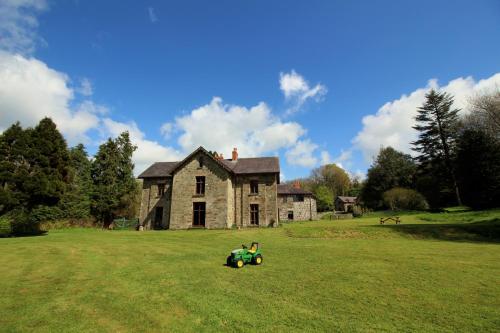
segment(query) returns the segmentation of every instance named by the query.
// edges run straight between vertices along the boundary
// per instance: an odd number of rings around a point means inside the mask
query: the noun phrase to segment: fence
[[[139,220],[138,218],[132,219],[118,218],[120,219],[116,219],[113,221],[114,227],[113,229],[118,230],[135,230],[139,224]]]

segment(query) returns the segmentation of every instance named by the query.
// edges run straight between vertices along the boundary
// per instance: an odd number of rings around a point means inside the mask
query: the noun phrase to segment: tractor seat
[[[254,253],[255,253],[257,249],[255,248],[257,247],[252,246],[248,251],[248,252],[253,254]]]

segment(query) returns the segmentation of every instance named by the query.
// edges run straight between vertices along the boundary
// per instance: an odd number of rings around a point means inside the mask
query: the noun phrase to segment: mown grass
[[[168,231],[144,232],[85,229],[55,230],[44,236],[0,239],[0,332],[44,331],[65,332],[93,331],[98,332],[195,331],[221,332],[359,331],[494,332],[500,328],[500,245],[497,232],[500,210],[486,212],[420,213],[402,215],[402,225],[378,225],[379,216],[348,220],[292,223],[273,229]],[[263,266],[247,266],[239,270],[224,266],[225,259],[231,249],[254,240],[261,242],[264,254]]]

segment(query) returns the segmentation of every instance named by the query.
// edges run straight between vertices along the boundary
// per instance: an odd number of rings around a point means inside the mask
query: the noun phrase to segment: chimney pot
[[[294,182],[293,187],[297,189],[300,189],[301,187],[300,183],[298,180]]]
[[[233,148],[232,155],[232,161],[236,161],[238,159],[238,155],[237,148]]]

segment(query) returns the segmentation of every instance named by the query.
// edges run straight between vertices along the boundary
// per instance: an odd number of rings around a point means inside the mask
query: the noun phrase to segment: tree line
[[[134,217],[136,213],[136,205],[139,189],[133,174],[132,154],[136,148],[131,142],[128,132],[124,132],[114,139],[110,138],[100,146],[94,157],[90,158],[83,144],[73,147],[69,147],[53,121],[49,118],[44,118],[35,127],[23,128],[17,122],[0,134],[0,233],[6,234],[11,233],[18,234],[35,233],[39,231],[39,222],[63,219],[86,220],[98,223],[104,226],[109,225],[116,216]]]
[[[413,128],[419,133],[417,139],[411,143],[414,156],[398,151],[391,147],[382,147],[368,170],[366,179],[362,181],[354,177],[350,177],[343,169],[333,164],[326,165],[313,170],[308,178],[300,180],[301,184],[315,195],[317,199],[318,211],[333,210],[333,199],[339,195],[358,196],[360,205],[369,209],[436,209],[447,206],[464,205],[477,209],[496,207],[500,206],[500,91],[498,90],[473,97],[469,103],[469,111],[466,116],[459,117],[460,110],[454,107],[454,100],[452,95],[434,90],[428,91],[424,104],[417,109],[416,124]]]

